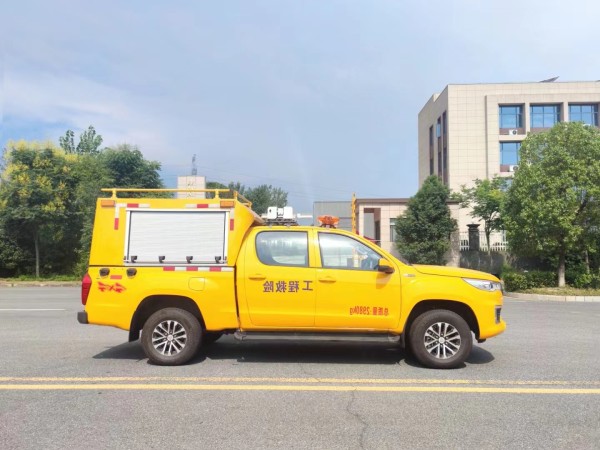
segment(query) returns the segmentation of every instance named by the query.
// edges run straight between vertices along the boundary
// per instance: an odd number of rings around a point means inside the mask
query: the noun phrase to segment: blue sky
[[[138,145],[147,158],[162,162],[164,182],[174,188],[177,176],[190,174],[192,155],[197,154],[198,173],[218,182],[238,181],[250,185],[269,183],[289,191],[290,204],[300,211],[310,212],[314,200],[349,200],[354,191],[358,197],[409,197],[417,191],[417,114],[429,97],[449,83],[537,81],[559,75],[561,81],[600,80],[600,60],[597,49],[600,3],[593,1],[447,1],[406,2],[386,0],[343,1],[283,0],[259,1],[56,1],[13,1],[0,7],[2,51],[1,144],[10,139],[55,140],[69,128],[78,134],[92,123],[108,145],[126,142]]]

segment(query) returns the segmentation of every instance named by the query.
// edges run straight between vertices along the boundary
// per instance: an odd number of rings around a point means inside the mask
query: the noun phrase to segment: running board
[[[372,342],[399,343],[402,335],[370,333],[317,333],[309,332],[305,333],[291,332],[254,332],[237,330],[234,334],[234,338],[241,341],[246,340],[295,340],[318,341]]]

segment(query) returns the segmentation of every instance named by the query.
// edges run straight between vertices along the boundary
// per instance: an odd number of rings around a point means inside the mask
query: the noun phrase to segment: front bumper
[[[88,317],[88,315],[86,311],[79,311],[77,314],[77,319],[80,324],[89,324]]]

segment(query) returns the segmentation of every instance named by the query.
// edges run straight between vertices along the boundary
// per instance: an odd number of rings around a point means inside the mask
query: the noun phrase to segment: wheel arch
[[[205,323],[199,308],[196,302],[190,298],[185,296],[171,295],[153,295],[145,298],[138,306],[132,318],[130,326],[129,337],[130,342],[139,339],[140,333],[146,321],[151,315],[160,310],[166,308],[179,308],[189,312],[197,318],[205,330]]]
[[[406,336],[415,319],[425,312],[432,310],[448,310],[454,312],[460,316],[465,320],[478,340],[480,334],[478,321],[475,314],[471,308],[466,304],[458,301],[438,299],[430,299],[428,300],[423,300],[416,304],[411,311],[404,327],[404,336]]]

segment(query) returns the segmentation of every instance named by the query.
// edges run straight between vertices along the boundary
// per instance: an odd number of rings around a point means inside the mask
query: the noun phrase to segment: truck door
[[[356,239],[345,235],[328,232],[318,232],[318,243],[321,268],[317,268],[317,303],[315,321],[315,327],[358,329],[378,329],[383,330],[395,327],[399,320],[401,296],[400,283],[400,275],[397,269],[392,275],[377,271],[377,265],[381,255]]]
[[[310,327],[314,326],[316,296],[315,289],[315,267],[310,268],[309,257],[308,233],[304,231],[286,230],[265,230],[257,233],[254,237],[250,237],[245,255],[244,268],[244,291],[251,323],[260,327]]]

